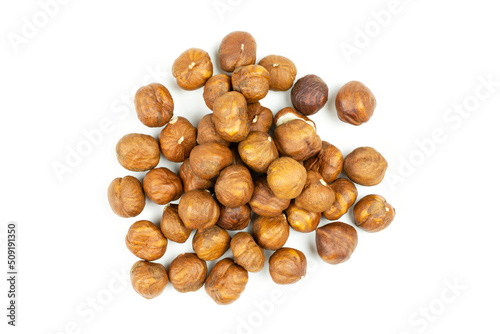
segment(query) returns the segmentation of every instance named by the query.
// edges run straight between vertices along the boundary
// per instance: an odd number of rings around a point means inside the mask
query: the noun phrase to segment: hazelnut
[[[280,156],[273,139],[268,133],[259,131],[251,132],[246,138],[238,144],[238,151],[241,158],[246,165],[253,170],[260,173],[266,173],[269,165]]]
[[[317,134],[315,128],[305,121],[301,119],[292,119],[287,122],[283,123],[276,127],[274,134],[274,139],[279,152],[283,156],[288,156],[298,161],[304,161],[318,153],[322,147],[322,143],[321,139]]]
[[[197,131],[185,117],[177,116],[172,118],[165,128],[161,132],[159,136],[159,142],[161,151],[168,160],[174,162],[182,162],[187,158],[188,158],[191,151],[196,144]]]
[[[230,208],[239,207],[249,202],[252,196],[254,189],[253,181],[250,173],[248,169],[241,165],[231,165],[222,170],[215,184],[215,193],[218,201],[223,205]]]
[[[156,167],[160,159],[160,149],[157,140],[151,136],[143,134],[132,133],[124,136],[119,140],[116,146],[116,153],[118,161],[123,167],[131,171],[146,171]]]
[[[192,48],[183,52],[174,62],[172,69],[172,73],[176,80],[180,88],[187,90],[194,90],[203,86],[208,79],[212,76],[213,70],[213,66],[209,55],[206,51],[196,48]]]
[[[276,197],[283,199],[292,199],[300,195],[303,189],[307,179],[307,171],[300,163],[293,159],[288,157],[281,157],[272,162],[268,167],[267,176],[267,181],[269,186]]]
[[[205,261],[200,259],[195,253],[183,253],[176,257],[171,263],[168,269],[168,276],[173,287],[179,292],[184,293],[198,291],[203,285],[207,276],[207,265]]]
[[[342,153],[338,148],[331,144],[323,140],[322,144],[322,148],[318,154],[310,158],[304,162],[304,166],[307,170],[311,170],[319,172],[325,181],[325,182],[330,183],[334,181],[340,174],[342,170],[343,166],[343,157]]]
[[[294,82],[295,78],[297,74],[297,70],[295,64],[289,59],[285,57],[276,55],[270,55],[263,58],[258,64],[262,66],[269,72],[270,76],[270,89],[276,91],[286,91],[291,88]]]
[[[316,124],[308,117],[298,112],[294,109],[290,107],[286,107],[282,109],[274,116],[274,119],[273,124],[277,127],[292,120],[299,119],[304,121],[308,124],[312,126],[315,132],[316,130]]]
[[[231,77],[225,74],[221,74],[211,77],[206,83],[204,89],[203,96],[205,103],[210,110],[213,110],[213,104],[217,98],[232,90]]]
[[[163,234],[167,239],[178,243],[182,243],[186,242],[190,235],[192,230],[187,228],[184,224],[180,218],[178,214],[178,204],[168,204],[164,208],[161,220],[160,227]]]
[[[247,204],[234,208],[230,208],[220,205],[220,214],[219,219],[217,223],[221,228],[228,230],[241,230],[246,228],[250,222],[251,216],[251,210],[249,205]]]
[[[328,102],[328,87],[324,81],[319,77],[315,75],[306,75],[296,82],[291,91],[291,100],[295,109],[301,113],[308,116],[316,113]]]
[[[109,203],[114,213],[121,217],[125,218],[134,217],[140,214],[143,210],[145,206],[145,196],[140,181],[132,176],[126,176],[123,178],[115,178],[108,187],[108,194],[107,194]]]
[[[211,188],[214,184],[213,180],[207,179],[203,179],[197,176],[192,170],[190,164],[189,159],[186,159],[180,167],[179,170],[179,175],[182,181],[184,187],[184,191],[187,192],[191,190],[201,189],[202,190]]]
[[[269,217],[273,217],[281,214],[290,204],[290,199],[281,199],[275,196],[268,184],[267,180],[265,176],[261,176],[254,180],[254,192],[250,201],[249,204],[251,208],[257,215]]]
[[[235,31],[225,36],[221,42],[218,53],[221,69],[227,72],[233,72],[238,67],[253,64],[256,62],[256,42],[252,35],[247,32]]]
[[[269,259],[269,271],[273,281],[278,284],[290,284],[295,283],[305,277],[307,269],[307,261],[305,255],[299,250],[291,248],[281,248],[271,255]]]
[[[267,94],[269,90],[269,85],[270,79],[269,72],[263,67],[259,65],[249,65],[236,68],[232,75],[232,82],[233,90],[241,93],[246,99],[248,103],[254,103],[264,98]]]
[[[249,117],[250,123],[249,131],[251,132],[256,131],[269,132],[273,122],[273,114],[270,109],[263,106],[258,102],[247,104],[247,112]]]
[[[140,88],[135,95],[135,107],[139,120],[145,125],[149,127],[160,127],[165,125],[170,120],[173,115],[174,107],[174,102],[168,89],[159,83],[154,83]]]
[[[220,171],[231,164],[233,157],[231,150],[227,147],[218,143],[211,142],[209,143],[205,143],[194,147],[191,152],[189,159],[192,171],[199,177],[207,180],[216,177]]]
[[[218,220],[220,212],[219,206],[208,190],[192,190],[185,193],[181,198],[179,202],[178,211],[179,216],[184,224],[189,229],[204,229],[215,225]]]
[[[253,235],[256,241],[259,245],[265,249],[272,250],[276,250],[282,247],[286,242],[289,236],[289,226],[285,215],[283,214],[273,217],[269,217],[259,216],[254,222],[252,230]]]
[[[130,277],[133,289],[141,296],[147,299],[151,299],[160,295],[164,290],[168,283],[168,277],[164,266],[160,264],[143,261],[137,261],[132,267],[130,273]]]
[[[244,290],[248,281],[248,272],[240,266],[234,263],[232,259],[226,258],[217,262],[205,281],[205,289],[207,293],[217,304],[224,305],[230,304],[239,298],[241,294]]]
[[[126,236],[126,246],[133,254],[142,259],[149,261],[153,261],[159,259],[165,254],[167,246],[167,240],[163,235],[160,229],[156,225],[149,221],[145,220],[140,220],[131,225]]]
[[[360,82],[356,81],[351,81],[344,85],[339,91],[336,97],[335,104],[338,116],[341,121],[357,126],[369,121],[373,114],[376,107],[376,99],[370,89]]]
[[[333,191],[326,182],[322,179],[321,175],[317,172],[309,170],[307,173],[307,180],[302,192],[299,196],[295,198],[295,205],[307,211],[320,213],[330,208],[335,198]]]
[[[388,164],[383,156],[373,148],[369,147],[359,147],[346,156],[344,163],[344,170],[346,174],[352,181],[365,186],[373,186],[378,184],[383,180]]]
[[[264,252],[262,248],[258,246],[251,234],[244,232],[239,232],[235,234],[230,243],[230,246],[234,257],[234,261],[245,269],[250,272],[258,272],[264,267],[265,261],[265,257]]]
[[[332,220],[336,220],[343,216],[355,202],[358,195],[356,187],[351,181],[345,178],[339,178],[329,185],[332,190],[333,190],[335,197],[334,201],[331,207],[323,212],[323,216],[327,219]]]
[[[237,92],[228,92],[214,101],[213,118],[216,130],[224,140],[232,142],[238,142],[244,139],[249,133],[250,122],[247,111],[247,104],[244,96]]]
[[[225,146],[229,146],[230,142],[227,141],[222,138],[217,131],[213,119],[213,114],[206,114],[200,121],[198,125],[198,131],[197,142],[199,145],[210,142],[215,142],[221,144]]]
[[[377,195],[368,195],[360,200],[354,207],[353,211],[354,213],[355,225],[368,232],[378,232],[388,227],[394,219],[395,215],[395,209],[386,201],[384,197]]]
[[[307,211],[298,207],[294,202],[286,209],[286,214],[288,222],[293,229],[299,232],[306,233],[314,231],[320,223],[321,213]]]
[[[316,245],[318,253],[324,261],[330,264],[339,264],[349,260],[357,245],[358,241],[358,237],[355,228],[347,224],[340,222],[335,222],[324,225],[316,230]]]
[[[169,168],[161,167],[150,170],[145,176],[143,182],[144,191],[150,200],[157,204],[164,205],[172,201],[179,199],[183,192],[183,188],[181,180],[179,176],[168,169]]]

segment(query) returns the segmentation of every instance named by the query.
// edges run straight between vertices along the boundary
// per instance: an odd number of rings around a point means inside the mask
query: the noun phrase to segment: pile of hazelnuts
[[[336,221],[347,213],[358,197],[356,185],[373,186],[382,182],[388,162],[372,147],[358,147],[344,158],[340,149],[318,137],[315,124],[309,117],[324,107],[328,99],[328,86],[317,75],[306,75],[295,82],[296,68],[291,60],[283,56],[269,55],[256,64],[256,42],[250,33],[238,31],[226,35],[219,46],[218,58],[222,70],[231,74],[213,75],[213,65],[208,52],[193,48],[182,53],[173,64],[172,73],[180,87],[186,91],[204,87],[203,97],[207,106],[212,112],[203,117],[196,128],[183,116],[174,116],[174,102],[168,89],[157,82],[140,88],[134,98],[138,119],[147,127],[164,127],[157,139],[145,134],[131,133],[121,138],[116,147],[118,162],[129,171],[147,172],[141,182],[134,176],[113,179],[108,189],[108,198],[112,210],[121,217],[135,217],[144,210],[146,195],[154,204],[165,205],[159,226],[150,221],[140,220],[131,225],[126,236],[126,247],[140,259],[131,269],[132,287],[142,296],[149,299],[160,295],[169,281],[178,292],[198,291],[204,284],[208,295],[218,304],[230,304],[240,297],[248,281],[248,272],[260,272],[266,261],[264,249],[274,251],[268,260],[271,279],[278,284],[293,284],[306,275],[307,259],[300,250],[284,247],[289,235],[289,228],[305,233],[316,231],[317,251],[321,259],[330,264],[339,264],[350,258],[358,243],[357,231],[353,226]],[[353,81],[344,85],[337,94],[335,103],[339,119],[354,126],[367,122],[375,112],[376,100],[371,91],[360,82]],[[369,233],[385,229],[394,220],[395,210],[381,195],[370,195],[359,200],[353,209],[355,225]],[[178,243],[185,243],[194,229],[192,247],[194,252],[181,254],[166,269],[162,264],[151,262],[159,259],[165,254],[168,240]],[[274,114],[258,102],[270,91],[286,91],[291,88],[292,107],[287,107]],[[171,162],[181,163],[178,173],[158,166],[161,154]],[[233,257],[219,260],[208,275],[206,261],[217,261],[230,247]],[[333,222],[318,227],[322,216]],[[254,215],[251,233],[244,232],[251,222],[252,211]],[[338,178],[343,169],[348,178]],[[227,231],[240,231],[232,236]]]

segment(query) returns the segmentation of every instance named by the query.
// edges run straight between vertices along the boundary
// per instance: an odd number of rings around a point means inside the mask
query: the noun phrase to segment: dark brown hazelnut
[[[255,220],[252,228],[252,232],[254,237],[256,241],[262,248],[270,250],[276,250],[280,248],[285,244],[288,239],[289,235],[289,226],[285,214],[283,214],[273,217],[268,217],[260,216]]]
[[[239,232],[235,234],[230,243],[230,246],[234,257],[234,261],[245,269],[250,272],[258,272],[264,267],[265,261],[265,257],[263,249],[259,246],[257,244],[251,234],[244,232]]]
[[[109,203],[114,213],[121,217],[125,218],[134,217],[140,214],[143,210],[145,206],[145,196],[140,181],[132,176],[126,176],[123,178],[115,178],[108,187],[108,192],[107,194]]]
[[[217,98],[232,90],[231,77],[225,74],[220,74],[212,77],[207,81],[204,87],[203,97],[206,105],[211,110],[213,110],[213,104]]]
[[[311,170],[319,172],[325,181],[325,182],[330,183],[334,181],[340,174],[342,170],[343,166],[343,157],[342,153],[338,148],[331,144],[323,140],[322,145],[322,149],[314,156],[310,158],[304,162],[304,166],[307,170]]]
[[[206,143],[194,147],[191,152],[189,159],[192,171],[200,178],[208,180],[218,176],[220,171],[232,163],[233,156],[231,150],[227,147],[218,143],[211,142],[210,143]]]
[[[182,162],[187,158],[188,158],[191,151],[196,144],[197,130],[185,117],[177,116],[172,118],[165,128],[161,132],[159,136],[159,142],[161,151],[168,160],[174,162]]]
[[[197,176],[192,170],[190,164],[189,159],[186,159],[180,167],[179,170],[179,175],[182,181],[184,187],[184,191],[187,192],[191,190],[195,190],[198,189],[202,190],[207,189],[213,187],[214,183],[211,179],[203,179]]]
[[[205,281],[205,289],[207,293],[217,304],[224,305],[230,304],[238,299],[245,288],[248,281],[248,272],[240,266],[234,263],[232,259],[226,258],[217,262]]]
[[[189,229],[206,229],[216,224],[218,220],[220,212],[219,205],[208,190],[192,190],[185,193],[181,198],[179,202],[178,211],[179,216],[184,224]]]
[[[231,165],[222,170],[215,184],[215,193],[218,201],[223,205],[230,208],[234,208],[239,207],[249,202],[252,196],[254,190],[254,186],[251,174],[247,168],[241,165]]]
[[[238,92],[229,92],[218,98],[214,103],[213,118],[216,130],[224,140],[232,142],[238,142],[244,139],[249,134],[250,120],[247,111],[247,104],[244,96]]]
[[[213,119],[213,114],[206,114],[200,121],[198,125],[198,130],[197,143],[200,145],[205,143],[214,142],[218,143],[225,146],[229,146],[230,142],[222,138],[217,131]]]
[[[265,68],[259,65],[249,65],[236,68],[232,75],[232,82],[233,90],[241,93],[246,99],[248,103],[254,103],[264,98],[268,94],[270,78],[269,73]]]
[[[256,49],[257,47],[256,42],[252,35],[247,32],[239,31],[235,31],[225,36],[220,44],[218,53],[221,69],[227,72],[233,72],[238,67],[253,64],[256,62]]]
[[[168,277],[164,266],[160,264],[143,261],[137,261],[132,267],[130,273],[130,277],[133,289],[141,296],[147,299],[151,299],[160,295],[164,290],[168,283]]]
[[[286,209],[286,214],[288,222],[293,229],[299,232],[306,233],[311,232],[315,230],[319,224],[321,219],[321,213],[307,211],[298,207],[294,202]]]
[[[330,264],[339,264],[349,260],[357,245],[358,241],[358,237],[355,228],[347,224],[340,222],[335,222],[324,225],[316,230],[316,245],[318,253],[324,261]]]
[[[351,181],[345,178],[339,178],[330,184],[330,188],[334,191],[335,199],[331,207],[323,212],[323,216],[327,219],[332,220],[336,220],[343,216],[355,202],[358,195],[356,187]]]
[[[263,58],[258,64],[262,66],[269,72],[270,76],[270,89],[276,91],[286,91],[291,88],[294,82],[295,78],[297,74],[297,70],[295,64],[289,59],[285,57],[276,55],[270,55]]]
[[[295,109],[301,113],[308,116],[316,113],[328,102],[328,87],[324,81],[319,77],[315,75],[306,75],[296,82],[291,91],[291,100]]]
[[[292,119],[287,122],[279,124],[274,131],[274,139],[279,152],[283,156],[287,156],[299,161],[304,161],[318,153],[322,147],[322,143],[321,139],[317,134],[315,128],[305,121],[301,119]]]
[[[135,96],[135,107],[139,120],[145,125],[149,127],[159,127],[163,126],[172,118],[174,109],[174,102],[168,89],[159,83],[154,83],[142,87],[138,90]]]
[[[269,259],[269,271],[273,281],[278,284],[293,284],[305,277],[307,269],[307,261],[305,255],[299,250],[291,248],[281,248],[271,255]]]
[[[250,121],[250,132],[256,131],[269,132],[273,123],[273,114],[270,109],[263,106],[258,102],[247,104],[247,111]]]
[[[267,132],[256,131],[254,132],[250,132],[246,138],[238,144],[238,151],[241,158],[247,166],[256,172],[262,173],[266,173],[270,164],[279,157],[279,154],[273,139]]]
[[[119,140],[116,146],[116,153],[118,161],[123,167],[131,171],[146,171],[156,167],[160,159],[160,149],[157,140],[151,136],[143,134],[132,133],[124,136]]]
[[[269,186],[276,197],[283,199],[293,199],[300,195],[303,189],[307,179],[307,171],[300,163],[293,159],[288,157],[281,157],[272,162],[268,167],[267,176],[267,181]]]
[[[378,184],[383,180],[388,164],[383,156],[373,148],[369,147],[359,147],[346,156],[344,163],[344,170],[346,174],[353,182],[366,186],[373,186]]]
[[[354,213],[355,225],[368,232],[378,232],[388,227],[394,219],[395,215],[395,209],[386,201],[384,197],[377,195],[368,195],[360,200],[354,207],[353,211]]]
[[[132,253],[143,260],[152,261],[159,259],[165,254],[167,246],[167,240],[157,226],[151,222],[146,220],[140,220],[131,225],[126,236],[126,246]]]
[[[220,205],[220,214],[219,219],[217,223],[221,228],[228,230],[243,230],[249,225],[251,217],[251,210],[249,204],[244,205],[239,207],[233,208],[228,208],[224,206]]]
[[[180,218],[178,214],[178,204],[168,204],[164,208],[160,225],[161,230],[163,234],[167,239],[178,243],[182,243],[186,242],[190,235],[192,230],[187,228],[184,224]]]
[[[194,90],[203,86],[212,75],[213,71],[213,65],[209,55],[206,51],[196,48],[192,48],[183,52],[174,62],[172,69],[172,73],[176,80],[180,88],[187,90]]]
[[[339,91],[336,97],[335,104],[338,116],[341,121],[357,126],[369,121],[373,114],[376,107],[376,99],[370,89],[360,82],[356,81],[351,81],[344,85]]]
[[[150,170],[145,176],[143,182],[144,190],[149,199],[151,199],[154,203],[162,205],[168,204],[170,202],[179,199],[183,192],[183,188],[181,180],[179,176],[168,169],[169,168],[161,167]]]
[[[268,184],[267,180],[265,176],[261,176],[254,180],[254,192],[249,204],[251,208],[257,215],[269,217],[273,217],[281,214],[290,204],[290,199],[281,199],[275,196]]]
[[[207,276],[207,265],[205,261],[200,259],[195,253],[183,253],[176,257],[171,263],[168,269],[168,276],[173,287],[179,292],[184,293],[198,291],[203,285]]]
[[[335,198],[333,191],[318,172],[310,170],[307,173],[307,178],[306,183],[300,195],[295,198],[295,205],[307,211],[320,213],[330,208]]]

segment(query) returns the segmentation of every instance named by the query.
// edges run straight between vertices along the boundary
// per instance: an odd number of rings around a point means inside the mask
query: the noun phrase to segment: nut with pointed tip
[[[304,161],[318,153],[322,147],[322,143],[321,139],[317,134],[314,127],[310,125],[310,123],[298,118],[296,119],[291,119],[284,123],[279,123],[274,132],[274,139],[279,152],[283,156],[287,156],[299,161]],[[283,120],[284,116],[280,118]]]
[[[218,201],[223,205],[230,208],[234,208],[239,207],[249,202],[252,196],[254,190],[254,186],[251,174],[245,166],[239,165],[231,165],[222,170],[215,184],[215,193]]]
[[[220,212],[219,205],[208,190],[192,190],[185,193],[181,198],[179,202],[178,211],[179,216],[184,224],[189,229],[205,229],[215,225],[218,220]]]
[[[344,85],[339,91],[336,97],[335,104],[338,116],[341,121],[358,126],[369,121],[373,114],[376,107],[376,100],[371,90],[359,81],[351,81]]]
[[[119,140],[116,146],[116,153],[118,161],[123,167],[131,171],[147,171],[157,166],[160,159],[160,149],[157,140],[151,136],[143,134],[132,133],[124,136]]]
[[[238,265],[230,258],[226,258],[217,262],[205,281],[205,289],[207,293],[217,304],[224,305],[230,304],[238,299],[245,288],[248,281],[248,273],[245,269]]]
[[[213,119],[213,114],[207,114],[201,119],[198,125],[198,132],[196,141],[199,145],[210,142],[215,142],[221,144],[225,146],[229,146],[230,142],[223,139],[216,130],[215,125]]]
[[[269,217],[259,216],[254,222],[252,230],[253,235],[256,241],[262,248],[270,250],[276,250],[280,248],[285,244],[288,239],[289,235],[289,226],[285,214],[283,214],[273,217]]]
[[[148,198],[157,204],[164,205],[172,201],[179,199],[183,192],[183,188],[181,180],[179,176],[168,169],[168,168],[163,167],[151,169],[145,176],[143,182],[144,190]]]
[[[256,62],[256,49],[257,47],[256,42],[252,35],[247,32],[239,31],[235,31],[225,36],[221,42],[218,52],[221,69],[227,72],[233,72],[238,67],[253,64]]]
[[[247,112],[251,123],[249,129],[250,132],[256,131],[269,132],[273,123],[273,114],[270,109],[263,106],[258,102],[254,102],[256,103],[251,103],[247,104]]]
[[[184,187],[184,191],[187,192],[191,190],[195,190],[198,189],[202,190],[211,188],[214,186],[214,182],[210,179],[203,179],[199,177],[192,171],[190,163],[188,157],[182,164],[179,169],[179,175],[182,181]]]
[[[159,259],[165,254],[167,247],[167,240],[157,226],[151,222],[146,220],[140,220],[131,225],[125,239],[127,248],[135,255],[143,260],[152,261]]]
[[[218,98],[214,101],[213,115],[213,119],[216,130],[223,139],[230,142],[238,142],[244,139],[249,134],[250,120],[247,111],[247,104],[245,98],[241,93],[232,91],[234,92],[229,92]]]
[[[289,59],[285,57],[276,55],[270,55],[261,59],[259,65],[263,66],[269,72],[270,76],[270,89],[276,91],[286,91],[291,88],[294,82],[295,78],[297,74],[297,70],[295,64]]]
[[[288,207],[290,203],[290,199],[281,199],[275,196],[273,192],[269,186],[267,180],[265,176],[261,176],[254,180],[254,192],[250,201],[249,204],[251,208],[256,214],[260,216],[273,217],[281,214]]]
[[[314,156],[310,158],[304,162],[304,166],[307,170],[311,170],[319,172],[325,181],[325,182],[330,183],[334,181],[340,174],[342,170],[343,166],[343,157],[342,153],[338,148],[331,144],[323,140],[322,145],[322,149]]]
[[[231,238],[228,232],[217,225],[215,225],[205,229],[198,230],[195,234],[193,238],[192,245],[193,249],[196,253],[199,258],[206,261],[210,261],[215,260],[219,258],[228,250],[230,246],[230,242]]]
[[[395,209],[386,201],[384,197],[377,195],[368,195],[360,200],[353,208],[355,222],[358,227],[368,232],[378,232],[388,227],[394,219],[395,215]]]
[[[300,195],[303,189],[307,179],[307,171],[300,163],[293,159],[288,157],[281,157],[272,162],[268,167],[267,176],[267,181],[269,186],[276,197],[283,199],[293,199]]]
[[[198,291],[203,285],[207,276],[207,266],[206,262],[193,253],[184,253],[179,255],[173,260],[168,268],[168,276],[172,285],[177,291],[183,293]]]
[[[373,148],[369,147],[359,147],[346,156],[344,163],[344,170],[346,174],[353,182],[366,186],[373,186],[379,184],[383,179],[388,166],[387,162],[383,156]]]
[[[227,147],[218,143],[213,142],[209,142],[194,147],[191,152],[189,159],[192,171],[200,178],[208,180],[218,176],[220,171],[231,164],[233,157],[231,150]]]
[[[206,51],[196,48],[192,48],[183,52],[174,62],[172,68],[172,73],[180,87],[185,90],[194,90],[203,86],[212,75],[213,71],[213,65],[209,55]]]
[[[292,228],[296,231],[304,233],[308,233],[314,231],[320,223],[321,213],[310,212],[300,208],[293,202],[286,210],[286,214],[288,222]]]
[[[182,243],[186,242],[190,235],[192,230],[187,228],[184,224],[180,218],[178,214],[178,204],[169,204],[164,207],[160,225],[160,228],[163,234],[167,239],[178,243]]]
[[[213,110],[213,104],[217,98],[232,90],[231,77],[225,74],[219,74],[210,78],[206,83],[204,87],[203,97],[206,105],[211,110]]]
[[[107,195],[110,206],[114,213],[121,217],[125,218],[134,217],[140,214],[143,210],[145,206],[145,196],[140,181],[136,178],[132,176],[126,176],[123,178],[115,178],[109,186]]]
[[[353,182],[345,178],[339,178],[329,185],[332,190],[333,190],[335,197],[334,201],[331,207],[323,212],[323,216],[327,219],[332,220],[336,220],[343,216],[355,202],[358,195],[357,189]]]
[[[251,234],[244,232],[239,232],[235,234],[230,243],[230,246],[234,257],[234,261],[245,269],[250,272],[258,272],[264,267],[265,261],[265,257],[263,249],[257,244]]]
[[[324,225],[316,230],[316,245],[318,253],[324,261],[330,264],[339,264],[349,260],[357,245],[358,241],[358,237],[355,228],[350,225],[340,222],[335,222]]]
[[[217,223],[221,228],[228,230],[243,230],[249,225],[251,217],[251,210],[249,204],[244,205],[239,207],[233,208],[229,208],[222,205],[220,207],[220,214],[219,219]]]
[[[238,151],[241,158],[247,166],[256,172],[262,173],[266,173],[270,164],[279,157],[279,154],[273,139],[267,132],[254,131],[256,132],[250,132],[246,138],[238,144]]]
[[[293,284],[305,277],[307,269],[307,261],[305,255],[299,250],[291,248],[281,248],[271,255],[269,259],[269,271],[273,281],[278,284]]]
[[[269,72],[263,67],[259,65],[247,65],[235,69],[232,75],[232,82],[233,90],[241,93],[246,99],[248,103],[254,103],[264,98],[268,94],[270,79]]]
[[[307,180],[303,190],[299,196],[295,198],[295,205],[307,211],[320,213],[330,208],[335,198],[333,191],[326,182],[322,179],[321,175],[317,172],[309,170],[307,173]]]
[[[158,263],[153,263],[145,261],[137,261],[132,267],[130,273],[131,284],[134,290],[141,296],[147,299],[151,299],[160,295],[164,290],[168,283],[168,276],[164,266]]]
[[[308,116],[315,114],[324,107],[328,100],[328,94],[329,92],[328,87],[324,81],[319,77],[315,75],[306,75],[296,82],[291,91],[291,100],[294,107],[297,110],[301,113]]]
[[[136,93],[134,101],[137,115],[140,121],[145,125],[149,127],[159,127],[163,126],[172,118],[174,109],[174,102],[168,89],[164,86],[158,83],[154,83],[141,87]]]
[[[159,141],[161,151],[168,160],[174,162],[182,162],[187,158],[188,158],[191,151],[196,144],[197,130],[185,117],[177,116],[172,118],[165,128],[160,132]]]

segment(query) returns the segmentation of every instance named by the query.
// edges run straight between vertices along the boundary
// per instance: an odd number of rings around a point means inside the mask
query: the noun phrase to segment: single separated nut
[[[241,165],[231,165],[222,170],[215,184],[215,193],[218,201],[223,205],[230,208],[234,208],[239,207],[249,202],[253,194],[254,188],[252,177],[248,169]]]
[[[188,157],[182,164],[179,169],[179,175],[182,181],[184,187],[184,191],[187,192],[191,190],[195,190],[198,189],[202,190],[211,188],[214,186],[214,182],[210,179],[203,179],[199,177],[192,171],[190,163]]]
[[[268,167],[267,176],[267,181],[269,186],[276,197],[283,199],[293,199],[300,195],[303,189],[307,179],[307,171],[300,163],[293,159],[288,157],[281,157],[272,162]]]
[[[395,209],[386,201],[384,197],[377,195],[368,195],[360,200],[354,207],[353,211],[356,225],[367,232],[378,232],[388,227],[394,219],[395,215]]]
[[[248,65],[255,64],[256,60],[256,49],[257,47],[256,42],[252,35],[247,32],[235,31],[225,36],[221,42],[218,52],[221,69],[227,72],[233,72],[238,67]]]
[[[270,164],[279,157],[279,154],[273,139],[267,132],[254,131],[256,132],[250,132],[246,138],[238,144],[238,151],[241,158],[247,166],[256,172],[261,173],[266,173]]]
[[[160,264],[143,261],[138,261],[131,267],[130,275],[131,283],[134,290],[141,296],[147,299],[151,299],[160,295],[164,290],[168,283],[168,276],[164,266]]]
[[[257,215],[261,216],[272,217],[280,215],[284,210],[286,210],[290,203],[290,199],[281,199],[275,196],[273,192],[269,186],[267,180],[265,176],[261,176],[254,180],[254,192],[250,201],[249,204],[251,208]]]
[[[162,205],[168,204],[170,202],[179,199],[183,192],[183,186],[180,177],[165,167],[151,169],[145,176],[143,182],[144,190],[149,199],[151,199],[154,203]]]
[[[289,226],[285,214],[283,214],[273,217],[268,217],[260,216],[255,220],[252,228],[252,232],[254,237],[256,241],[262,248],[270,250],[276,250],[280,248],[285,244],[288,239],[289,235]]]
[[[297,70],[295,64],[289,59],[285,57],[277,55],[270,55],[263,58],[258,64],[262,66],[269,72],[270,76],[270,89],[276,91],[286,91],[291,88],[294,82],[295,78],[297,74]]]
[[[181,198],[179,202],[178,211],[179,216],[184,224],[189,229],[205,229],[215,225],[218,220],[220,212],[218,203],[216,201],[208,190],[192,190],[185,193]]]
[[[119,140],[116,146],[116,153],[118,161],[123,167],[131,171],[147,171],[157,166],[160,159],[160,149],[157,140],[151,136],[143,134],[132,133],[124,136]]]
[[[176,80],[180,88],[187,90],[194,90],[203,86],[208,79],[212,76],[213,70],[213,65],[209,55],[206,51],[196,48],[192,48],[183,52],[174,62],[172,68],[172,73]]]
[[[180,218],[178,214],[178,204],[169,204],[164,207],[160,225],[160,228],[163,234],[167,239],[178,243],[182,243],[186,242],[190,235],[192,230],[187,228],[184,224]]]
[[[269,90],[270,76],[268,71],[263,67],[259,65],[247,65],[235,69],[232,75],[232,84],[233,90],[241,93],[246,99],[248,103],[254,103],[262,99],[267,95]]]
[[[121,217],[125,218],[134,217],[140,214],[143,210],[145,206],[145,196],[140,181],[136,178],[132,176],[126,176],[123,178],[115,178],[108,187],[107,197],[110,205],[114,213]]]
[[[379,184],[383,179],[388,166],[387,162],[383,156],[373,148],[369,147],[359,147],[346,156],[344,163],[344,170],[346,174],[353,182],[366,186],[373,186]]]
[[[216,130],[223,139],[230,142],[238,142],[244,139],[249,134],[250,120],[247,111],[247,104],[245,98],[241,93],[232,91],[227,93],[215,100],[213,111],[213,119]]]
[[[238,299],[245,288],[248,281],[248,272],[240,266],[234,263],[232,259],[226,258],[217,262],[205,281],[205,289],[207,293],[217,304],[224,305],[230,304]]]
[[[195,234],[193,238],[192,245],[193,249],[196,253],[199,258],[206,261],[210,261],[215,260],[219,258],[228,250],[230,246],[230,242],[231,238],[228,232],[217,225],[215,225],[205,229],[198,230]]]
[[[308,116],[316,113],[328,102],[328,87],[324,81],[319,77],[315,75],[306,75],[296,82],[291,91],[291,100],[295,109],[301,113]]]
[[[210,78],[206,83],[204,87],[203,97],[206,105],[211,110],[213,110],[213,104],[217,98],[232,90],[231,77],[225,74],[219,74]]]
[[[197,130],[185,117],[177,116],[172,118],[165,128],[160,132],[159,141],[161,151],[168,160],[174,162],[182,162],[189,157],[189,154],[196,144]]]
[[[286,214],[288,222],[293,229],[299,232],[306,233],[314,231],[320,223],[321,213],[307,211],[299,207],[294,202],[286,209]]]
[[[300,195],[295,198],[295,205],[307,211],[320,213],[330,208],[335,198],[333,191],[326,182],[322,179],[321,175],[317,172],[310,170],[307,173],[307,178],[306,183]]]
[[[338,116],[341,121],[357,126],[369,121],[373,114],[376,107],[376,100],[371,90],[359,81],[351,81],[344,85],[339,91],[336,97],[335,104]]]
[[[229,208],[222,205],[220,207],[220,214],[219,219],[217,223],[221,228],[228,230],[241,230],[246,228],[249,224],[251,217],[251,210],[249,204],[244,205],[239,207],[233,208]]]
[[[263,249],[257,244],[251,234],[244,232],[239,232],[235,234],[230,243],[230,246],[234,257],[234,261],[245,269],[250,272],[259,272],[263,267],[265,263],[265,257]]]
[[[339,178],[329,185],[332,190],[333,190],[335,197],[334,201],[330,208],[329,208],[323,212],[323,216],[327,219],[332,220],[336,220],[343,216],[355,202],[358,195],[357,189],[353,182],[345,178]]]
[[[229,146],[230,142],[222,138],[217,131],[213,119],[213,114],[208,114],[203,116],[198,125],[198,129],[197,142],[200,145],[205,143],[214,142],[221,144],[225,146]]]
[[[233,157],[231,150],[227,147],[218,143],[211,142],[196,146],[192,149],[189,160],[192,171],[200,178],[208,180],[218,176],[220,171],[231,164]]]
[[[251,132],[256,131],[269,132],[273,123],[273,114],[270,109],[263,106],[258,102],[254,102],[256,103],[251,103],[247,104],[247,111],[250,121],[250,126],[249,131]]]
[[[273,281],[278,284],[292,284],[305,277],[307,269],[307,261],[305,255],[299,250],[291,248],[281,248],[271,255],[269,259],[269,271]]]
[[[338,148],[331,144],[325,141],[322,141],[322,149],[314,156],[310,158],[304,162],[304,167],[308,170],[312,170],[320,173],[323,178],[325,182],[330,183],[334,181],[340,174],[342,170],[343,166],[343,157],[342,153]]]
[[[184,293],[198,291],[203,285],[207,276],[207,265],[205,261],[200,259],[195,253],[183,253],[176,257],[171,263],[168,269],[168,276],[173,287],[179,292]]]
[[[163,126],[172,118],[174,109],[174,101],[168,89],[164,86],[158,83],[154,83],[142,87],[136,92],[135,99],[135,104],[136,112],[140,121],[145,125],[149,127],[159,127]]]
[[[167,246],[167,240],[157,226],[151,222],[146,220],[140,220],[131,225],[125,239],[127,248],[135,255],[143,260],[152,261],[159,259],[165,254]]]
[[[324,261],[330,264],[337,264],[345,262],[350,258],[356,247],[358,242],[358,237],[355,228],[350,225],[340,222],[335,222],[324,225],[316,230],[316,245],[318,253]]]

